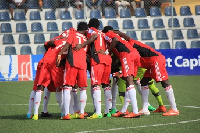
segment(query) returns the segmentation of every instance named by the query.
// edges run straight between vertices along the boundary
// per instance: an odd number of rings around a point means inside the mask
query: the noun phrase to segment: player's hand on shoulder
[[[99,50],[95,52],[98,54],[104,54],[105,56],[105,51],[102,49]]]

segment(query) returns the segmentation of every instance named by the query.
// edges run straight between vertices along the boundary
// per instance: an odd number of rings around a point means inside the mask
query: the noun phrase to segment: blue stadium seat
[[[198,32],[197,29],[188,29],[187,32],[187,38],[190,39],[199,38]]]
[[[184,18],[183,23],[184,27],[194,27],[195,26],[194,21],[194,19],[192,18]]]
[[[0,30],[1,28],[1,33],[11,33],[12,31],[11,24],[9,23],[1,23],[1,27]]]
[[[67,20],[72,19],[71,16],[70,12],[68,11],[61,11],[60,14],[60,19],[63,20]]]
[[[16,11],[14,15],[14,19],[17,21],[22,21],[26,20],[24,11]]]
[[[114,30],[118,30],[119,28],[117,20],[109,20],[108,22],[108,26],[112,26]]]
[[[19,37],[19,44],[30,44],[30,39],[28,34],[20,34]]]
[[[176,39],[183,39],[184,38],[181,30],[179,29],[177,29],[173,31],[173,38]]]
[[[165,27],[163,21],[164,20],[160,18],[158,19],[154,19],[153,22],[153,27],[156,28],[164,28]]]
[[[183,16],[188,16],[192,15],[191,11],[189,6],[181,6],[180,11],[180,15]]]
[[[26,23],[16,23],[16,32],[27,32],[27,28]]]
[[[50,40],[60,35],[58,34],[60,33],[51,33],[50,36]]]
[[[129,8],[121,8],[120,11],[120,18],[131,18],[131,13]]]
[[[153,38],[150,30],[144,30],[146,31],[141,31],[141,39],[144,40],[153,40]]]
[[[171,15],[176,16],[177,16],[177,14],[175,8],[173,6],[173,15],[172,12],[172,6],[169,6],[165,8],[165,16],[173,16]]]
[[[147,16],[145,12],[144,8],[136,8],[134,12],[135,17],[146,17]]]
[[[114,9],[112,8],[105,8],[105,18],[116,18],[116,13]]]
[[[36,0],[27,0],[27,5],[29,8],[30,9],[37,9],[38,7],[38,1]]]
[[[155,43],[153,42],[145,42],[146,45],[150,46],[150,47],[155,49]]]
[[[170,27],[174,26],[172,27],[180,27],[179,20],[176,18],[171,19],[173,18],[169,18],[168,23],[169,28]],[[172,19],[173,21],[173,26],[172,23]]]
[[[41,54],[42,55],[46,52],[45,47],[42,45],[38,45],[36,49],[36,54],[39,55]]]
[[[191,45],[190,48],[200,48],[200,41],[191,41]]]
[[[161,16],[161,12],[160,8],[156,7],[151,7],[150,10],[150,16],[152,17],[156,17]]]
[[[134,29],[133,22],[131,19],[126,19],[128,20],[123,20],[123,29]]]
[[[195,13],[196,15],[200,15],[200,5],[196,5],[195,8]]]
[[[8,9],[9,8],[9,4],[7,0],[0,0],[0,9]]]
[[[135,40],[139,40],[138,39],[135,31],[127,31],[126,34],[130,37]]]
[[[5,49],[5,55],[16,55],[16,48],[13,46],[6,46]]]
[[[47,31],[58,31],[58,27],[56,22],[48,22],[47,25]]]
[[[0,12],[0,21],[10,21],[9,12],[5,11],[7,12]]]
[[[76,10],[75,13],[75,18],[78,19],[84,19],[84,10]]]
[[[99,30],[103,30],[104,26],[103,28],[103,24],[101,20],[99,20],[100,23]]]
[[[94,18],[101,19],[101,15],[100,10],[96,9],[92,9],[94,10],[90,10],[90,18]]]
[[[3,39],[3,44],[15,44],[15,42],[12,34],[4,34]]]
[[[55,11],[46,11],[45,14],[45,20],[56,20]]]
[[[161,42],[159,46],[159,49],[171,49],[170,43],[167,41],[163,41],[165,42]]]
[[[44,9],[53,8],[53,4],[55,4],[50,0],[43,0],[43,7]]]
[[[41,20],[40,12],[38,11],[31,11],[30,14],[30,20]]]
[[[39,22],[33,22],[31,25],[31,31],[34,32],[39,32],[43,31],[43,28],[41,23]]]
[[[148,20],[146,19],[139,19],[138,22],[138,29],[146,29],[150,28],[149,23],[148,25]]]
[[[175,44],[175,48],[178,49],[186,49],[187,48],[186,45],[185,41],[177,41]]]
[[[32,54],[32,51],[30,46],[22,46],[20,49],[20,55],[28,55]]]
[[[168,38],[168,36],[166,30],[157,30],[156,35],[157,40],[167,40]]]
[[[68,30],[69,29],[73,27],[73,26],[72,22],[63,22],[62,25],[62,31]]]
[[[34,43],[37,44],[45,43],[45,39],[44,34],[42,34],[38,33],[40,34],[35,34],[34,37]]]

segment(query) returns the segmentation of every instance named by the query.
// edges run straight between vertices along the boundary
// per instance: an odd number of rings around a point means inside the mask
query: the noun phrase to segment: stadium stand
[[[191,45],[190,48],[200,48],[200,41],[191,41]]]
[[[108,20],[108,26],[112,26],[114,30],[118,30],[119,28],[117,20]]]
[[[27,5],[29,9],[37,9],[38,7],[38,1],[36,0],[27,0]]]
[[[129,8],[121,8],[120,11],[120,18],[131,18],[131,13]]]
[[[75,18],[78,19],[84,19],[84,10],[76,10],[75,13]]]
[[[168,26],[171,27],[180,27],[180,24],[178,19],[176,18],[169,18],[168,22]],[[173,22],[173,26],[172,24]]]
[[[160,30],[156,31],[156,36],[157,40],[165,40],[169,39],[167,34],[166,30]]]
[[[31,11],[30,14],[30,20],[41,20],[40,12],[38,11]]]
[[[196,26],[194,22],[194,19],[191,17],[187,18],[184,18],[183,23],[184,27],[195,27]]]
[[[30,44],[30,39],[28,34],[20,34],[19,37],[18,41],[19,39],[19,44]]]
[[[56,22],[48,22],[47,25],[47,31],[58,31],[58,27]]]
[[[46,51],[43,45],[38,45],[36,49],[36,54],[39,54],[37,55],[42,54],[42,56],[45,52]]]
[[[60,19],[63,20],[67,20],[72,19],[71,16],[70,12],[68,11],[61,11],[60,14]]]
[[[200,15],[200,5],[196,5],[195,8],[195,13],[196,15]]]
[[[16,48],[13,46],[6,46],[5,49],[5,55],[16,55]]]
[[[160,8],[156,7],[151,7],[150,10],[150,16],[153,17],[157,17],[161,16],[161,13]]]
[[[175,44],[175,48],[178,49],[186,49],[186,45],[185,41],[177,41]]]
[[[3,39],[3,44],[15,44],[15,42],[12,34],[4,34]]]
[[[132,38],[132,39],[137,40],[138,40],[137,36],[135,31],[127,31],[126,34]]]
[[[50,36],[49,40],[50,38],[50,40],[56,37],[57,36],[59,36],[59,33],[51,33]]]
[[[125,19],[127,20],[123,20],[123,29],[134,29],[133,22],[131,19]]]
[[[32,51],[30,46],[22,46],[20,49],[20,55],[27,55],[32,54]]]
[[[45,20],[56,20],[55,11],[46,11],[45,14]]]
[[[72,22],[62,22],[62,31],[68,30],[69,29],[73,27],[73,26]]]
[[[53,8],[53,2],[50,0],[43,0],[43,8],[46,9]]]
[[[116,18],[116,13],[114,9],[112,8],[105,8],[105,18]]]
[[[27,32],[27,28],[26,23],[16,23],[16,32]]]
[[[150,46],[150,47],[155,49],[155,43],[153,42],[145,42],[146,45]]]
[[[39,22],[33,22],[31,25],[31,31],[34,32],[38,32],[43,31],[43,28],[41,23]]]
[[[160,18],[158,19],[154,19],[153,22],[153,27],[156,28],[164,28],[165,27],[163,21],[164,20]]]
[[[184,38],[183,35],[182,31],[179,29],[175,29],[177,30],[173,30],[173,38],[176,39],[183,39]]]
[[[96,9],[92,9],[91,11],[90,9],[90,18],[94,18],[101,19],[101,15],[100,10]]]
[[[26,20],[24,11],[16,11],[14,15],[14,20],[17,21],[22,21]]]
[[[45,42],[45,38],[44,34],[38,33],[39,34],[35,34],[34,37],[34,43],[37,44],[41,44]]]
[[[134,12],[135,17],[146,17],[147,16],[145,12],[145,9],[143,8],[136,8]]]
[[[198,32],[197,29],[188,29],[187,32],[187,37],[188,39],[192,39],[199,38]]]
[[[103,30],[103,24],[101,20],[99,21],[100,23],[99,30]]]
[[[138,19],[138,29],[149,29],[150,27],[148,23],[148,20],[146,19]]]
[[[0,9],[8,9],[9,5],[8,1],[6,0],[0,0]]]
[[[142,31],[141,34],[141,39],[144,40],[153,40],[153,38],[150,30],[144,30],[146,31]]]
[[[163,41],[165,42],[160,42],[159,49],[171,49],[170,43],[167,41]]]
[[[172,12],[172,7],[170,6],[169,6],[165,8],[165,16],[173,16],[171,15],[176,16],[177,16],[177,14],[175,8],[173,7],[173,15]]]
[[[2,11],[4,12],[0,12],[0,21],[10,21],[9,12],[7,11]]]
[[[180,11],[180,15],[183,16],[188,16],[192,15],[191,11],[189,6],[181,6]]]
[[[0,30],[1,28],[1,33],[12,33],[12,31],[11,24],[9,23],[1,23],[1,27]]]

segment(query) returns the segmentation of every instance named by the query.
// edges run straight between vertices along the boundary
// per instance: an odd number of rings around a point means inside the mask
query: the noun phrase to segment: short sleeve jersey
[[[114,37],[118,38],[119,42],[117,43],[115,49],[118,50],[116,51],[120,53],[121,52],[128,52],[126,53],[134,52],[137,50],[135,49],[134,49],[130,43],[123,38],[121,37],[117,34],[112,31],[108,31],[106,34],[107,38],[106,36],[106,39],[109,44],[111,44],[112,40]]]
[[[91,57],[92,58],[91,61],[91,65],[100,64],[98,63],[103,63],[107,65],[110,65],[112,61],[111,57],[110,56],[110,55],[97,54],[96,51],[100,50],[101,49],[105,51],[108,49],[108,45],[107,45],[105,37],[106,37],[104,33],[99,30],[95,29],[97,28],[91,27],[88,29],[87,38],[89,38],[95,34],[97,34],[98,38],[94,41],[94,43],[90,45],[90,49]]]
[[[129,40],[130,44],[134,47],[133,48],[137,49],[137,50],[139,53],[141,57],[147,57],[158,56],[162,53],[156,51],[156,50],[145,44],[141,42],[131,39],[130,38],[130,42]]]
[[[87,40],[86,36],[77,31],[73,32],[75,33],[69,35],[68,38],[69,38],[67,42],[71,45],[70,46],[68,50],[67,58],[68,62],[71,65],[69,66],[73,66],[81,69],[85,69],[87,68],[86,59],[87,46],[86,46],[82,48],[78,51],[74,51],[73,48],[76,47],[76,44],[81,44],[85,42],[86,40],[87,42]]]

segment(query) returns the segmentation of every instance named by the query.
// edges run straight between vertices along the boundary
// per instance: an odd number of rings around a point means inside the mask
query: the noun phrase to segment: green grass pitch
[[[51,118],[43,118],[39,117],[39,120],[35,121],[26,119],[26,114],[28,110],[28,101],[30,93],[32,89],[33,81],[15,82],[0,82],[0,133],[41,133],[82,132],[109,132],[120,133],[124,132],[129,133],[135,132],[136,133],[200,133],[200,89],[199,85],[200,81],[200,76],[174,76],[168,78],[173,87],[175,95],[177,106],[180,112],[180,116],[170,117],[163,117],[162,114],[153,113],[149,116],[143,116],[139,118],[132,119],[118,118],[110,117],[112,118],[105,118],[92,120],[86,119],[59,120],[60,116],[60,111],[55,99],[55,94],[52,92],[48,107],[48,111],[53,115]],[[92,100],[90,94],[89,87],[88,89],[88,98],[86,107],[85,111],[92,115],[93,109]],[[170,107],[166,97],[164,89],[162,88],[160,84],[156,84],[159,89],[162,96],[163,101],[167,109],[171,108]],[[153,106],[157,108],[158,104],[152,94],[150,92],[149,97],[149,101]],[[141,96],[137,92],[138,107],[141,108],[142,106]],[[102,94],[102,112],[104,112],[104,98]],[[121,107],[120,102],[117,96],[117,108],[120,109]],[[42,101],[38,112],[42,112]],[[88,79],[88,85],[90,82]],[[129,111],[131,108],[129,105]]]

